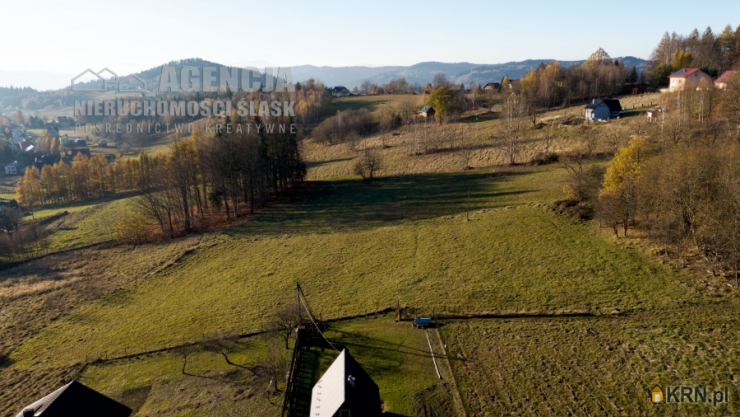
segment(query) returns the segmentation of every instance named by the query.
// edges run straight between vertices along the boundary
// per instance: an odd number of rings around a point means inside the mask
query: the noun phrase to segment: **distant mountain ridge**
[[[384,84],[394,79],[405,78],[407,82],[423,85],[431,81],[437,73],[444,73],[451,82],[468,85],[472,81],[481,84],[500,81],[503,76],[507,75],[511,78],[522,78],[530,68],[556,61],[562,66],[579,65],[583,64],[586,60],[572,61],[563,61],[551,59],[530,59],[530,60],[510,62],[498,64],[453,63],[425,62],[406,67],[314,67],[309,65],[293,67],[293,76],[295,81],[301,81],[312,77],[322,81],[328,86],[337,86],[342,85],[349,88],[359,85],[366,80],[376,84]],[[628,67],[636,66],[638,73],[644,69],[647,61],[639,58],[629,56],[615,58]],[[351,68],[351,71],[344,71],[345,68]]]
[[[405,78],[408,83],[423,85],[432,81],[436,74],[444,73],[450,81],[457,84],[462,83],[468,87],[472,81],[482,85],[491,82],[498,82],[505,74],[513,79],[522,77],[531,68],[554,61],[550,59],[530,59],[530,60],[493,64],[424,62],[409,66],[388,66],[376,67],[360,66],[338,67],[303,65],[291,67],[294,81],[299,82],[312,78],[322,82],[329,87],[344,86],[350,89],[355,86],[360,86],[365,80],[377,84],[384,84],[395,79]],[[178,78],[183,66],[192,66],[198,68],[207,67],[221,67],[221,64],[197,58],[190,58],[170,62],[133,74],[146,82],[149,91],[157,91],[162,66],[166,65],[175,67]],[[22,101],[35,94],[46,96],[70,89],[66,87],[61,89],[53,90],[24,92],[18,96],[18,91],[0,91],[0,106],[20,106]],[[639,58],[629,56],[616,58],[627,67],[636,66],[638,73],[645,68],[647,61]],[[28,74],[37,77],[48,77],[55,82],[61,82],[68,75],[37,72]],[[23,86],[21,80],[11,78],[0,72],[0,82],[14,80],[7,85]],[[562,66],[579,65],[586,61],[557,61]],[[80,85],[91,84],[95,81],[91,81]],[[13,94],[17,94],[15,98],[9,98]]]

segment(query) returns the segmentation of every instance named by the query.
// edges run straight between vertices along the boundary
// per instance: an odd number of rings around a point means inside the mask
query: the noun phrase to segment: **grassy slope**
[[[350,109],[357,110],[364,108],[368,109],[372,113],[378,113],[383,105],[388,105],[396,107],[405,102],[413,103],[415,107],[421,107],[421,97],[412,95],[369,95],[367,96],[355,96],[332,99],[331,104],[335,110],[342,111]]]
[[[131,196],[87,206],[81,211],[74,212],[58,221],[51,224],[50,228],[54,231],[49,242],[52,249],[91,244],[112,239],[118,222],[127,211],[131,209]]]
[[[588,227],[566,221],[538,206],[521,204],[546,200],[558,182],[540,180],[540,176],[551,179],[555,168],[509,176],[474,174],[427,176],[409,187],[409,177],[364,186],[347,181],[321,183],[314,198],[271,212],[260,220],[226,231],[220,244],[189,254],[157,276],[111,294],[57,321],[11,355],[17,366],[46,366],[80,361],[110,349],[144,350],[143,341],[150,347],[172,345],[218,330],[248,331],[258,329],[262,317],[278,304],[292,300],[288,295],[296,280],[303,283],[315,308],[327,318],[355,314],[393,305],[399,300],[412,308],[454,312],[498,312],[578,310],[608,312],[613,309],[651,308],[685,302],[694,295],[681,284],[683,277],[651,263],[637,252],[621,249],[589,231]],[[463,214],[467,184],[471,186],[477,210],[466,223]],[[164,327],[178,332],[162,332]]]

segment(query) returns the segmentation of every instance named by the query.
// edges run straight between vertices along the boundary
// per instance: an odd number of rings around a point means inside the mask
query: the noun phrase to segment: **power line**
[[[323,338],[335,351],[340,352],[324,335],[315,321],[305,299],[305,295],[302,291],[299,284],[297,284],[298,298],[302,303],[308,314],[309,318]]]

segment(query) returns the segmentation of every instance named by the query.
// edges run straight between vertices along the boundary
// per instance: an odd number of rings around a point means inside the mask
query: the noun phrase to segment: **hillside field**
[[[407,147],[418,133],[406,126],[382,139],[377,134],[365,139],[384,156],[379,179],[363,183],[351,168],[361,148],[343,144],[324,145],[307,138],[301,146],[309,169],[307,184],[252,217],[223,228],[168,241],[132,246],[100,246],[54,255],[0,271],[0,331],[12,335],[0,344],[1,363],[0,414],[8,414],[71,375],[79,375],[81,381],[136,408],[136,416],[258,415],[277,415],[276,398],[265,395],[271,380],[262,371],[270,341],[258,334],[275,310],[295,302],[295,282],[300,282],[313,309],[321,319],[332,320],[325,335],[333,344],[348,347],[379,385],[386,410],[402,416],[456,415],[543,414],[655,414],[645,398],[649,384],[686,382],[736,386],[737,325],[732,320],[739,308],[722,287],[711,290],[689,271],[673,269],[651,248],[629,239],[618,239],[594,222],[577,222],[551,212],[547,203],[563,198],[567,172],[560,164],[526,164],[545,149],[542,130],[532,130],[522,144],[521,165],[510,166],[496,138],[497,119],[437,127],[453,137],[463,131],[474,139],[471,169],[462,170],[460,153],[452,146],[430,154],[410,155]],[[52,247],[63,248],[108,239],[105,231],[131,207],[131,194],[36,211],[37,218],[65,210],[71,214],[53,224]],[[451,316],[426,335],[392,316],[371,314],[398,306],[411,315]],[[564,152],[582,147],[581,126],[564,126],[551,144],[551,151]],[[312,348],[312,382],[327,368],[337,352],[318,344]],[[236,365],[229,365],[220,354],[206,349],[207,342],[225,334],[242,335],[227,353]],[[605,165],[611,145],[602,138],[589,164]],[[597,135],[633,122],[627,118],[594,128]],[[432,344],[441,366],[442,381],[436,376],[428,344]],[[25,390],[16,381],[33,377],[34,385]],[[718,414],[736,411],[731,407],[711,409]],[[699,414],[706,409],[691,407],[679,410]],[[367,106],[342,99],[343,106]]]

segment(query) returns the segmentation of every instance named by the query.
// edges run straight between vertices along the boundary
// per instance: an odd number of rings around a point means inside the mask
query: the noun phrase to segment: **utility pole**
[[[466,217],[466,221],[469,221],[469,217],[470,201],[470,185],[468,188],[467,202]]]

